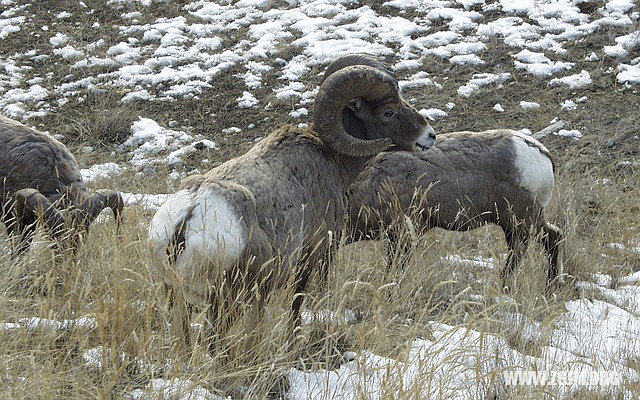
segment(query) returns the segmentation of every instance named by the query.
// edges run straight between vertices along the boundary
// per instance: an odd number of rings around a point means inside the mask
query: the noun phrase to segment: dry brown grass
[[[243,352],[243,319],[229,333],[232,349],[227,354],[209,354],[203,342],[197,341],[188,364],[177,364],[168,327],[168,317],[164,295],[145,241],[149,214],[135,207],[127,209],[124,237],[117,239],[110,220],[96,224],[75,261],[54,264],[51,251],[39,245],[17,264],[5,254],[0,259],[0,319],[4,322],[19,322],[19,318],[39,317],[57,320],[94,317],[96,326],[56,330],[0,329],[0,357],[2,361],[1,398],[122,398],[135,389],[142,389],[154,378],[184,378],[215,393],[247,398],[280,397],[288,389],[281,375],[289,368],[336,368],[344,362],[344,351],[365,351],[402,360],[409,344],[416,338],[430,338],[430,320],[468,327],[505,337],[516,350],[535,356],[547,342],[526,340],[518,323],[504,324],[502,313],[516,311],[548,328],[563,310],[564,301],[580,296],[570,285],[558,289],[550,295],[544,295],[545,263],[540,248],[532,246],[522,266],[515,272],[513,302],[501,302],[498,270],[463,267],[442,260],[452,253],[471,258],[479,255],[497,258],[500,265],[504,263],[506,248],[499,228],[481,228],[468,234],[432,230],[420,238],[416,253],[405,270],[395,268],[385,277],[384,242],[361,242],[341,248],[331,268],[328,288],[313,284],[304,306],[308,310],[356,313],[356,320],[319,320],[303,326],[295,346],[285,342],[284,329],[291,290],[278,291],[271,298],[262,325],[251,331],[256,348]],[[588,279],[592,272],[623,274],[638,270],[638,256],[606,250],[606,242],[623,242],[638,235],[640,229],[627,212],[636,205],[640,174],[632,174],[608,187],[588,178],[573,179],[561,173],[557,192],[551,207],[550,219],[563,227],[568,236],[567,271],[578,279]],[[83,353],[92,348],[102,348],[101,369],[86,364]],[[498,398],[531,398],[537,395],[504,388]],[[590,197],[607,206],[597,212],[588,210]],[[420,388],[404,389],[402,398],[412,398]],[[587,399],[598,398],[586,391],[574,398]],[[389,386],[387,398],[394,398],[395,389]],[[623,185],[631,189],[621,194],[615,193]],[[9,245],[2,235],[2,247]],[[201,314],[194,321],[203,324]]]

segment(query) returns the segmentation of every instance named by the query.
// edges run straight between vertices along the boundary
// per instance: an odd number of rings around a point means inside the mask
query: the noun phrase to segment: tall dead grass
[[[419,236],[413,255],[404,269],[394,264],[387,275],[385,242],[361,242],[342,247],[331,264],[328,285],[315,278],[305,301],[304,325],[290,341],[285,333],[292,290],[276,291],[269,300],[262,323],[252,330],[245,326],[246,319],[240,318],[227,337],[232,348],[210,354],[205,340],[196,340],[189,358],[181,361],[174,351],[166,300],[146,243],[148,213],[135,207],[128,208],[122,237],[117,238],[109,218],[95,224],[75,260],[56,261],[44,235],[39,235],[31,251],[17,263],[9,258],[7,235],[0,236],[0,319],[4,324],[0,331],[0,398],[123,398],[136,389],[144,389],[151,380],[158,377],[187,379],[218,394],[247,398],[283,397],[288,387],[284,374],[289,368],[334,369],[346,361],[345,351],[368,352],[404,360],[410,344],[417,338],[431,338],[430,321],[469,327],[504,337],[514,349],[534,356],[546,342],[528,340],[517,320],[505,323],[504,315],[515,311],[549,328],[563,309],[564,301],[580,296],[570,283],[549,294],[544,291],[546,264],[541,247],[532,245],[520,268],[515,271],[512,298],[506,299],[499,288],[499,270],[506,260],[506,246],[498,227],[481,228],[466,234],[432,230]],[[638,270],[638,256],[613,251],[606,243],[627,243],[638,236],[638,226],[628,212],[636,207],[637,189],[622,189],[638,185],[638,173],[610,184],[562,175],[548,217],[563,228],[567,236],[566,271],[577,280],[588,280],[594,272],[621,274]],[[389,382],[384,398],[412,398],[424,388],[400,388],[401,382]],[[196,313],[191,330],[197,338],[203,327],[205,312]],[[452,254],[463,260],[492,259],[497,268],[455,261]],[[520,398],[519,393],[506,391],[499,398]],[[50,325],[66,320],[68,325],[54,329]],[[601,205],[597,212],[591,209],[593,201]],[[250,342],[255,346],[249,350],[242,346]],[[578,398],[594,398],[587,392]]]

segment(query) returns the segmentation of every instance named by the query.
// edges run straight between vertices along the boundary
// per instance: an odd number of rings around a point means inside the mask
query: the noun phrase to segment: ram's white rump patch
[[[516,155],[514,162],[517,170],[520,175],[520,186],[526,189],[531,193],[538,204],[544,208],[550,201],[554,185],[553,165],[551,159],[542,151],[548,151],[544,146],[532,137],[520,133],[514,132],[513,142]]]
[[[219,269],[228,269],[236,263],[246,248],[246,237],[241,220],[227,201],[215,188],[205,188],[195,192],[184,190],[174,193],[157,211],[150,226],[149,235],[158,257],[165,257],[166,249],[179,226],[184,220],[184,249],[175,262],[176,278],[182,281],[185,298],[194,305],[206,301],[211,278]],[[166,283],[173,284],[174,275],[165,275]]]
[[[206,188],[199,190],[195,198],[195,205],[187,224],[185,234],[185,250],[180,257],[188,259],[192,256],[200,256],[214,261],[224,268],[230,268],[239,258],[245,249],[246,241],[243,227],[240,219],[226,199],[214,188]]]

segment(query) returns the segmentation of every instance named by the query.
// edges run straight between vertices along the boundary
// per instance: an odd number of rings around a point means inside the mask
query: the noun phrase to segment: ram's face
[[[83,185],[78,183],[73,183],[67,187],[64,191],[46,196],[50,203],[55,206],[59,210],[63,211],[65,210],[69,211],[75,208],[82,203],[86,196],[86,194],[83,188]]]
[[[400,96],[386,99],[384,101],[373,104],[358,100],[352,102],[350,108],[354,114],[364,125],[367,139],[375,139],[387,137],[391,139],[395,150],[404,150],[408,151],[421,150],[426,150],[435,144],[435,132],[428,122],[426,118]]]

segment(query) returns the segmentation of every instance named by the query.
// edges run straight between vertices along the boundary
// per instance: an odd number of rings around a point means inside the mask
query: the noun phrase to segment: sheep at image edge
[[[382,230],[392,226],[385,234],[389,238],[388,263],[395,257],[406,263],[411,245],[407,236],[400,238],[398,227],[405,223],[405,216],[413,217],[417,226],[428,229],[436,227],[456,231],[468,231],[492,222],[502,228],[509,248],[508,259],[501,275],[503,285],[507,286],[507,279],[523,257],[531,233],[540,235],[549,260],[548,281],[551,282],[562,274],[562,261],[560,246],[563,236],[561,230],[544,219],[544,211],[550,200],[554,189],[554,164],[547,148],[535,139],[516,131],[502,129],[479,132],[456,132],[438,135],[437,143],[426,152],[406,152],[384,153],[371,160],[349,189],[347,195],[348,206],[347,237],[349,241],[384,238]]]
[[[81,237],[86,234],[91,224],[104,208],[112,208],[119,229],[124,202],[118,192],[103,190],[90,194],[84,186],[78,165],[73,155],[64,145],[54,138],[30,128],[16,121],[0,116],[0,201],[2,206],[0,217],[0,222],[4,223],[10,236],[17,236],[17,242],[13,250],[13,256],[19,256],[29,249],[40,213],[45,227],[54,239],[54,243],[60,251],[69,250],[74,251]]]
[[[228,161],[204,174],[188,178],[156,213],[150,227],[150,238],[161,265],[168,266],[162,272],[172,300],[172,329],[179,340],[188,341],[189,311],[192,305],[208,305],[209,320],[219,336],[231,322],[231,308],[238,291],[244,288],[252,293],[253,310],[259,313],[269,292],[280,287],[293,277],[296,293],[303,293],[311,272],[321,264],[328,245],[329,233],[339,230],[346,216],[345,192],[371,157],[393,146],[400,150],[413,150],[416,144],[425,150],[435,142],[435,133],[422,115],[401,97],[397,80],[380,61],[367,56],[351,55],[337,60],[328,67],[314,102],[314,125],[306,129],[285,126],[273,132],[244,155]],[[298,326],[302,296],[295,295],[292,306],[292,324]]]

